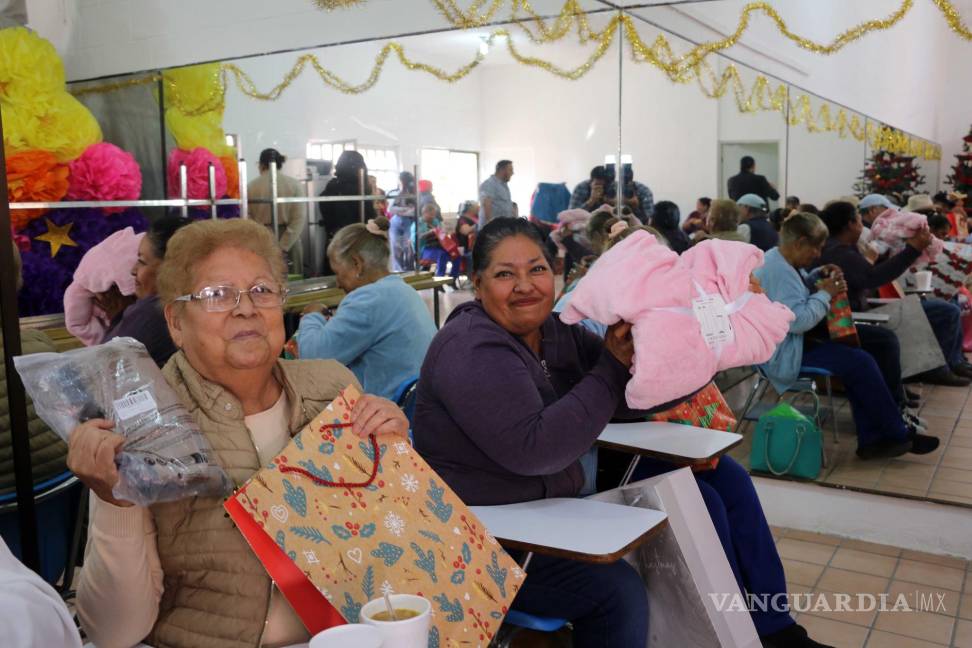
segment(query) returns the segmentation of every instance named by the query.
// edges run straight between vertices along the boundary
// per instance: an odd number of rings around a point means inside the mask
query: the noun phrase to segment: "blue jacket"
[[[777,348],[771,359],[760,367],[778,393],[782,394],[797,380],[801,366],[804,347],[804,333],[814,328],[826,315],[830,307],[831,296],[825,291],[810,292],[810,288],[820,276],[820,270],[808,274],[799,272],[784,259],[778,248],[774,248],[765,254],[764,265],[754,271],[769,299],[786,305],[795,315],[788,334]]]
[[[436,329],[427,307],[418,292],[404,282],[400,276],[389,275],[376,282],[357,288],[345,297],[335,315],[329,321],[317,313],[305,315],[301,320],[296,336],[301,359],[334,359],[348,367],[358,379],[366,392],[391,399],[400,385],[408,378],[417,376]]]

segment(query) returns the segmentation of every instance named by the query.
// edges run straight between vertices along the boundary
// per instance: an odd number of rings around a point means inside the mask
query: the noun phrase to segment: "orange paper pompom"
[[[69,186],[69,166],[59,163],[54,155],[46,151],[32,150],[12,154],[6,158],[6,168],[8,188],[8,201],[13,202],[51,202],[61,200],[67,193]],[[47,210],[11,210],[11,221],[14,231],[19,231],[31,221],[43,215]]]
[[[232,156],[221,156],[219,159],[225,171],[227,182],[227,188],[226,193],[229,198],[239,198],[239,170],[237,160]]]

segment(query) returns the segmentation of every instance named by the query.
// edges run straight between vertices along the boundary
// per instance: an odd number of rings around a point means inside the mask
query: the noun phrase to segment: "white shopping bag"
[[[668,515],[668,526],[626,558],[642,575],[649,593],[650,616],[648,648],[759,648],[761,644],[749,612],[729,603],[742,597],[691,470],[684,468],[595,495],[592,499],[663,511]]]
[[[900,357],[902,378],[908,378],[937,368],[946,364],[943,353],[918,297],[913,294],[904,298],[874,309],[868,312],[888,314],[891,319],[885,326],[896,333],[900,343]]]

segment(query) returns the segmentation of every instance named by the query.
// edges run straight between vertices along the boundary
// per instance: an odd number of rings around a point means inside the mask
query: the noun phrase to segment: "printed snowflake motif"
[[[413,493],[417,492],[419,486],[419,482],[413,475],[409,474],[404,474],[401,479],[401,484],[404,489],[409,492]]]
[[[389,581],[385,580],[380,587],[380,592],[384,595],[390,595],[395,593],[394,588]]]
[[[398,455],[404,455],[409,453],[411,449],[408,443],[404,442],[397,442],[393,445]]]
[[[519,580],[524,578],[525,574],[523,570],[518,566],[512,567],[512,572],[515,578]]]
[[[403,533],[406,525],[404,520],[399,516],[390,512],[386,514],[384,521],[384,526],[393,534],[397,537],[400,537]]]

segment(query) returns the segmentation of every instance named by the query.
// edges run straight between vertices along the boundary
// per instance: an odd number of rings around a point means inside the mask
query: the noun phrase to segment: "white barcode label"
[[[719,294],[708,294],[703,297],[693,300],[692,305],[694,314],[701,326],[701,332],[707,345],[711,348],[720,344],[729,343],[735,339],[725,302]]]
[[[157,409],[157,404],[149,391],[145,390],[132,392],[121,398],[114,401],[113,404],[115,412],[119,420],[124,421]]]

